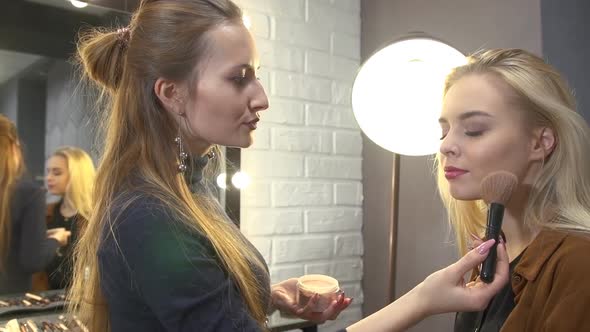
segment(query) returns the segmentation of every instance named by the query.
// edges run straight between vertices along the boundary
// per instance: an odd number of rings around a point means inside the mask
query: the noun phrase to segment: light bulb
[[[223,189],[226,189],[227,187],[226,181],[227,177],[226,173],[223,173],[219,174],[216,180],[217,186]]]
[[[239,189],[244,189],[250,184],[251,180],[250,176],[244,172],[240,171],[238,171],[233,175],[232,179],[232,183],[235,187]]]
[[[87,3],[83,1],[74,0],[70,0],[71,3],[74,7],[79,8],[84,8],[88,6],[88,3]]]

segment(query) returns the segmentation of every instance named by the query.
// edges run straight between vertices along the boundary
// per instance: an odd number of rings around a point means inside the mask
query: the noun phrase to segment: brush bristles
[[[488,174],[481,182],[481,192],[482,198],[487,204],[496,203],[505,205],[507,203],[517,186],[518,182],[516,175],[506,171],[499,171]]]

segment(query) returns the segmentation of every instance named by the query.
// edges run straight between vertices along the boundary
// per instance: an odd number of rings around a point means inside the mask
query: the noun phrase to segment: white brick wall
[[[242,169],[251,175],[253,181],[250,187],[242,191],[242,230],[261,252],[269,264],[272,282],[276,282],[308,273],[321,273],[331,275],[339,279],[345,292],[354,298],[353,305],[343,313],[337,321],[324,324],[320,329],[324,332],[337,330],[361,318],[361,307],[363,296],[361,288],[363,243],[361,235],[362,211],[361,135],[351,110],[350,97],[353,80],[359,66],[360,56],[360,0],[237,0],[252,23],[251,29],[256,39],[261,59],[261,80],[269,96],[270,109],[262,114],[262,119],[252,147],[242,151]],[[271,321],[278,324],[284,319],[275,314]]]

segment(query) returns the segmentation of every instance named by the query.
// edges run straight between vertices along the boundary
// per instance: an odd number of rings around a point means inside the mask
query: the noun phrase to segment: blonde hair
[[[59,156],[65,159],[68,168],[69,180],[66,189],[65,199],[69,201],[67,202],[76,209],[78,214],[85,220],[89,220],[92,208],[92,194],[95,177],[95,169],[94,164],[90,156],[82,149],[75,147],[65,146],[57,149],[51,156]]]
[[[11,240],[11,227],[12,225],[10,213],[11,205],[11,198],[16,183],[23,173],[24,169],[22,161],[22,153],[18,138],[16,126],[4,115],[0,114],[0,272],[4,271],[9,248]]]
[[[266,304],[262,303],[263,291],[256,278],[253,264],[262,269],[264,265],[226,216],[210,192],[191,193],[185,179],[177,170],[178,156],[174,143],[178,127],[171,115],[161,106],[153,92],[154,83],[158,77],[193,83],[198,77],[197,64],[205,57],[209,40],[206,33],[217,26],[229,24],[243,24],[241,10],[229,0],[155,1],[144,0],[133,16],[128,30],[94,30],[82,36],[78,44],[78,57],[85,74],[101,87],[106,101],[104,152],[98,168],[94,194],[95,201],[87,228],[76,247],[73,286],[70,292],[70,307],[93,332],[110,330],[107,307],[100,289],[97,250],[101,244],[99,235],[107,226],[112,230],[111,214],[114,201],[127,192],[141,190],[142,194],[154,196],[172,210],[187,227],[206,236],[213,246],[224,269],[236,284],[251,315],[263,329],[266,319]],[[218,166],[219,160],[215,158],[205,169],[206,179]],[[131,175],[141,178],[144,184],[139,188],[129,182]],[[135,197],[123,203],[128,205]]]
[[[521,49],[492,49],[478,52],[470,56],[467,64],[457,68],[447,77],[444,94],[459,80],[467,75],[494,75],[510,87],[514,94],[507,96],[515,107],[515,111],[522,111],[533,126],[552,128],[557,141],[553,150],[543,163],[542,168],[532,184],[530,193],[524,212],[524,224],[531,229],[546,227],[568,231],[590,232],[590,133],[587,123],[576,111],[575,100],[566,83],[558,72],[539,57]],[[441,156],[439,152],[436,164],[439,193],[448,212],[449,220],[454,230],[460,253],[465,255],[471,234],[482,235],[486,223],[485,204],[481,201],[460,201],[452,197],[440,163]]]

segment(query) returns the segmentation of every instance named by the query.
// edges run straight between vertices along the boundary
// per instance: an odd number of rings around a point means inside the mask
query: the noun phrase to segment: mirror
[[[57,192],[54,183],[46,183],[46,175],[51,173],[46,169],[51,163],[47,160],[59,147],[68,146],[79,148],[86,156],[88,165],[97,162],[98,153],[94,145],[97,122],[92,110],[94,100],[92,95],[81,91],[75,68],[70,59],[74,53],[76,37],[81,28],[96,26],[122,25],[129,21],[129,14],[125,13],[127,1],[112,2],[110,6],[90,6],[79,8],[64,0],[19,0],[3,3],[0,15],[0,112],[15,123],[24,155],[27,177],[33,180],[35,186],[47,188],[47,211],[43,211],[49,228],[55,229],[63,227],[71,232],[76,223],[69,219],[76,216],[76,210],[61,209],[61,196],[50,194]],[[35,309],[60,304],[65,278],[59,267],[69,249],[67,245],[59,249],[54,259],[45,270],[33,275],[33,296],[25,297],[23,293],[14,297],[18,303],[12,303],[9,297],[0,303],[0,318],[10,314],[10,310]],[[61,159],[62,164],[51,165],[53,169],[68,167],[64,156],[49,159]],[[49,271],[55,272],[56,278],[49,278]],[[40,299],[34,294],[42,294]]]
[[[78,92],[74,66],[68,61],[74,51],[77,31],[84,26],[104,25],[110,22],[126,22],[129,16],[122,11],[100,7],[88,7],[83,11],[73,6],[67,1],[53,0],[20,0],[3,3],[0,12],[0,106],[0,112],[16,124],[26,167],[26,177],[30,177],[38,187],[45,187],[47,158],[60,146],[75,146],[86,152],[96,161],[98,153],[92,148],[93,137],[96,132],[91,110],[91,97]],[[33,275],[33,288],[27,293],[5,294],[10,291],[12,282],[22,282],[2,277],[0,281],[7,283],[0,288],[8,290],[0,295],[0,323],[15,317],[28,316],[38,312],[47,312],[64,306],[64,292],[59,281],[63,276],[58,267],[65,255],[61,247],[46,269]],[[47,218],[48,228],[54,228],[56,222],[67,223],[72,227],[76,224],[68,220],[71,215],[64,215],[58,220],[51,214],[57,210],[48,204],[59,202],[61,197],[47,194],[48,212]],[[48,279],[49,271],[59,272],[56,278]],[[18,197],[23,201],[29,197]],[[45,210],[36,213],[46,214]],[[24,287],[28,281],[22,281]]]
[[[47,177],[54,169],[59,169],[59,163],[52,163],[51,157],[58,148],[65,146],[76,147],[87,153],[96,167],[99,151],[95,143],[98,119],[94,110],[95,94],[80,86],[75,66],[71,61],[78,32],[83,28],[95,26],[122,26],[128,24],[129,14],[140,1],[98,0],[82,8],[66,0],[16,0],[3,4],[0,13],[0,107],[0,113],[6,116],[16,124],[24,154],[27,174],[38,186],[48,188],[47,199],[48,228],[64,228],[70,217],[60,206],[61,196],[52,194],[54,184],[48,184]],[[220,201],[230,216],[239,223],[240,192],[231,182],[231,177],[240,164],[240,149],[227,149],[226,154],[228,162],[225,168],[229,175],[226,181],[227,190],[218,189]],[[42,294],[41,300],[19,294],[19,304],[43,307],[43,301],[59,302],[53,293],[40,293],[49,289],[60,291],[58,286],[52,283],[46,272],[34,276],[33,294]],[[4,320],[7,306],[0,302],[0,322]],[[0,301],[5,294],[0,294]]]

